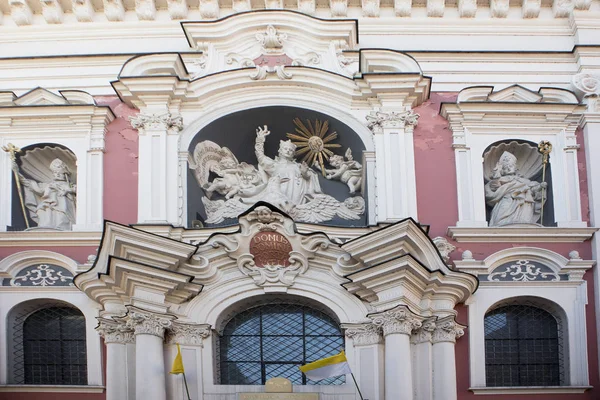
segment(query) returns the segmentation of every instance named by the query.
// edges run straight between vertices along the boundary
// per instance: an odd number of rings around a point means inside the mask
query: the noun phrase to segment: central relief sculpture
[[[296,130],[303,135],[287,134],[296,142],[280,140],[278,154],[273,159],[265,154],[264,148],[267,137],[270,133],[266,125],[257,129],[254,149],[258,166],[239,161],[228,148],[207,140],[197,144],[193,153],[194,163],[191,167],[198,183],[206,194],[202,199],[207,216],[205,223],[219,223],[229,218],[235,218],[259,201],[267,202],[281,209],[298,222],[318,223],[331,220],[336,217],[348,220],[359,220],[365,209],[364,199],[357,195],[340,201],[322,191],[317,170],[322,172],[326,179],[339,180],[347,185],[351,194],[361,191],[362,169],[361,164],[353,160],[350,149],[346,153],[347,162],[340,156],[335,156],[329,148],[340,146],[327,143],[337,136],[333,134],[326,136],[327,124],[315,124],[315,128],[306,129],[300,121],[295,119],[296,126],[305,128]],[[305,154],[303,162],[298,162],[294,156]],[[324,160],[328,160],[333,169],[325,169]],[[215,192],[224,197],[220,199],[212,199]],[[211,173],[216,177],[210,181]]]

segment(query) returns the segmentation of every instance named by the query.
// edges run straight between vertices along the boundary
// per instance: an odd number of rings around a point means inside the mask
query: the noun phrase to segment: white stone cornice
[[[348,8],[348,0],[329,0],[330,8],[332,17],[345,17],[347,16]]]
[[[249,11],[251,10],[251,4],[250,0],[233,0],[232,3],[232,9],[235,13],[239,13]]]
[[[171,344],[176,344],[194,346],[203,346],[203,340],[211,335],[211,326],[208,324],[190,324],[177,322],[173,322],[167,331],[166,338],[166,343]]]
[[[523,19],[538,18],[540,12],[541,6],[541,0],[523,0],[522,7],[522,15]]]
[[[589,10],[590,6],[591,6],[592,0],[575,0],[575,9],[580,10]]]
[[[492,17],[497,18],[506,18],[508,14],[509,8],[509,0],[490,0],[490,8]]]
[[[447,263],[448,263],[450,259],[449,255],[457,248],[454,245],[450,244],[446,238],[442,237],[437,237],[433,239],[433,241],[441,256],[443,260]]]
[[[284,5],[283,0],[264,0],[265,8],[266,9],[277,9],[275,10],[283,9],[284,7]]]
[[[175,316],[150,312],[134,307],[129,306],[128,314],[124,317],[115,318],[116,320],[125,322],[126,326],[134,331],[134,335],[150,335],[157,336],[164,339],[165,330],[171,327]]]
[[[411,335],[414,330],[421,327],[423,318],[414,314],[405,306],[398,306],[390,310],[375,314],[369,315],[375,325],[382,327],[383,335],[386,336],[392,334],[400,334]]]
[[[99,325],[95,328],[104,339],[105,343],[116,343],[123,344],[135,342],[134,335],[134,330],[130,327],[124,321],[120,321],[98,317]]]
[[[461,18],[473,18],[476,16],[477,8],[477,1],[475,0],[458,0],[458,8],[459,14]]]
[[[298,0],[297,3],[298,11],[299,11],[306,14],[311,15],[315,14],[316,8],[316,1],[314,0]]]
[[[220,8],[218,0],[199,0],[199,10],[202,18],[209,19],[215,19],[219,17],[220,12]]]
[[[421,327],[415,330],[411,338],[411,343],[415,344],[426,343],[431,342],[433,333],[436,327],[435,318],[424,320]]]
[[[30,7],[25,0],[9,0],[9,3],[11,12],[11,16],[16,25],[20,26],[27,25],[31,25],[33,17],[33,13]]]
[[[345,336],[351,339],[355,346],[360,346],[373,345],[382,343],[382,330],[381,326],[371,323],[363,323],[361,324],[342,324],[341,326],[345,331]]]
[[[575,87],[583,92],[585,96],[600,96],[600,74],[581,73],[573,76],[573,83]]]
[[[412,110],[401,112],[389,112],[373,111],[367,116],[366,116],[368,128],[374,133],[381,133],[386,128],[400,128],[409,127],[414,128],[418,122],[419,114],[414,113]]]
[[[435,329],[433,330],[432,341],[433,343],[450,342],[455,343],[456,340],[464,335],[464,329],[467,327],[457,323],[454,318],[454,316],[450,316],[437,320],[435,323]]]
[[[71,5],[72,3],[72,9],[73,13],[76,17],[77,21],[82,22],[92,22],[94,18],[95,11],[92,5],[91,0],[72,0]]]
[[[442,17],[444,16],[445,6],[445,0],[427,0],[427,16],[430,17]]]
[[[378,17],[380,13],[380,0],[362,0],[362,6],[363,16],[368,17]]]
[[[130,117],[130,121],[133,128],[139,130],[141,135],[142,133],[148,130],[156,130],[179,131],[183,129],[183,121],[181,116],[169,113],[159,114],[140,113],[138,115]]]
[[[146,20],[150,21],[155,19],[156,15],[156,8],[154,0],[135,0],[135,9],[139,20]]]
[[[167,3],[169,15],[173,20],[179,20],[187,18],[189,9],[188,5],[186,0],[167,0]],[[201,1],[200,7],[202,3]]]
[[[412,0],[394,0],[394,3],[395,15],[399,17],[409,17],[411,16],[412,4]]]
[[[47,23],[52,24],[61,24],[63,21],[64,13],[61,5],[58,0],[41,0],[42,9],[42,13]]]
[[[572,14],[575,7],[575,0],[554,0],[553,5],[553,13],[556,18],[567,18]]]
[[[123,21],[125,15],[125,11],[124,6],[122,0],[103,0],[104,9],[104,13],[106,17],[109,21]]]

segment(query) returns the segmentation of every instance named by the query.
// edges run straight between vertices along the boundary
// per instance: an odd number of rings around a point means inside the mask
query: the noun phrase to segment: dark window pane
[[[37,311],[28,316],[23,323],[23,369],[16,370],[21,376],[16,378],[26,384],[83,385],[87,384],[86,345],[85,332],[85,319],[81,312],[73,308],[67,307],[49,307]]]
[[[523,305],[510,305],[496,309],[486,315],[484,323],[485,333],[486,386],[557,386],[562,384],[559,331],[557,320],[549,313],[542,309],[533,306]]]
[[[322,312],[297,304],[271,304],[250,309],[237,315],[228,322],[220,341],[220,380],[222,384],[264,384],[266,380],[278,376],[287,378],[296,384],[312,384],[337,385],[345,383],[345,376],[332,378],[317,382],[307,382],[306,377],[298,370],[299,366],[318,359],[339,353],[344,348],[344,341],[338,324],[331,318]]]

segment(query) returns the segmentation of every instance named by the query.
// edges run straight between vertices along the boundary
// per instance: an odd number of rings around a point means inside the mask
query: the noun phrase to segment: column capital
[[[464,335],[464,329],[467,327],[457,323],[454,316],[449,316],[440,319],[435,322],[435,328],[432,339],[433,343],[450,342],[455,343],[457,339]]]
[[[382,343],[382,330],[381,326],[371,323],[350,323],[350,324],[341,324],[342,329],[345,329],[345,336],[351,339],[355,346],[361,346],[378,344]]]
[[[370,315],[371,318],[374,324],[382,328],[384,336],[391,334],[402,334],[411,335],[414,330],[421,327],[423,318],[413,313],[405,306],[401,305],[389,310],[379,313]]]
[[[157,336],[164,339],[165,330],[169,328],[172,324],[172,321],[177,318],[171,315],[155,313],[140,309],[135,307],[129,306],[127,315],[118,319],[125,322],[127,327],[133,330],[135,335],[150,335]]]
[[[168,112],[160,114],[157,114],[142,112],[137,115],[129,118],[132,127],[140,132],[140,134],[147,130],[164,130],[170,133],[175,133],[181,131],[183,128],[183,121],[181,115],[176,114],[172,114]]]
[[[385,128],[404,128],[412,130],[418,123],[419,114],[414,113],[412,109],[398,112],[392,111],[373,111],[368,115],[366,117],[368,128],[374,133],[383,133]]]
[[[211,332],[211,324],[190,324],[177,322],[173,322],[166,332],[166,342],[169,344],[176,344],[196,346],[202,346],[203,339],[207,338]]]
[[[432,342],[432,336],[435,329],[435,318],[431,318],[422,322],[422,326],[415,331],[412,336],[411,341],[413,344],[428,343]]]
[[[104,339],[105,343],[120,343],[118,344],[134,343],[134,333],[132,329],[127,326],[125,322],[99,317],[97,318],[99,325],[95,328]]]

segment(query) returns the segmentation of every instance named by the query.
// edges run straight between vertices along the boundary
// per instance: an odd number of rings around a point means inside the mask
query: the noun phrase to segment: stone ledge
[[[508,395],[523,394],[570,394],[583,393],[593,387],[591,386],[549,386],[545,387],[539,386],[532,386],[528,387],[482,387],[470,388],[468,389],[476,395],[485,395],[504,394]]]
[[[0,247],[40,246],[98,246],[102,235],[102,231],[97,231],[93,232],[87,231],[57,231],[49,230],[45,231],[39,230],[31,231],[18,231],[0,232]]]
[[[458,242],[516,242],[520,243],[527,242],[583,242],[591,238],[598,228],[572,228],[550,227],[461,227],[453,226],[448,228],[447,233],[452,239]]]
[[[103,393],[105,388],[104,386],[68,385],[0,385],[0,393],[5,392],[43,392],[66,393]]]

